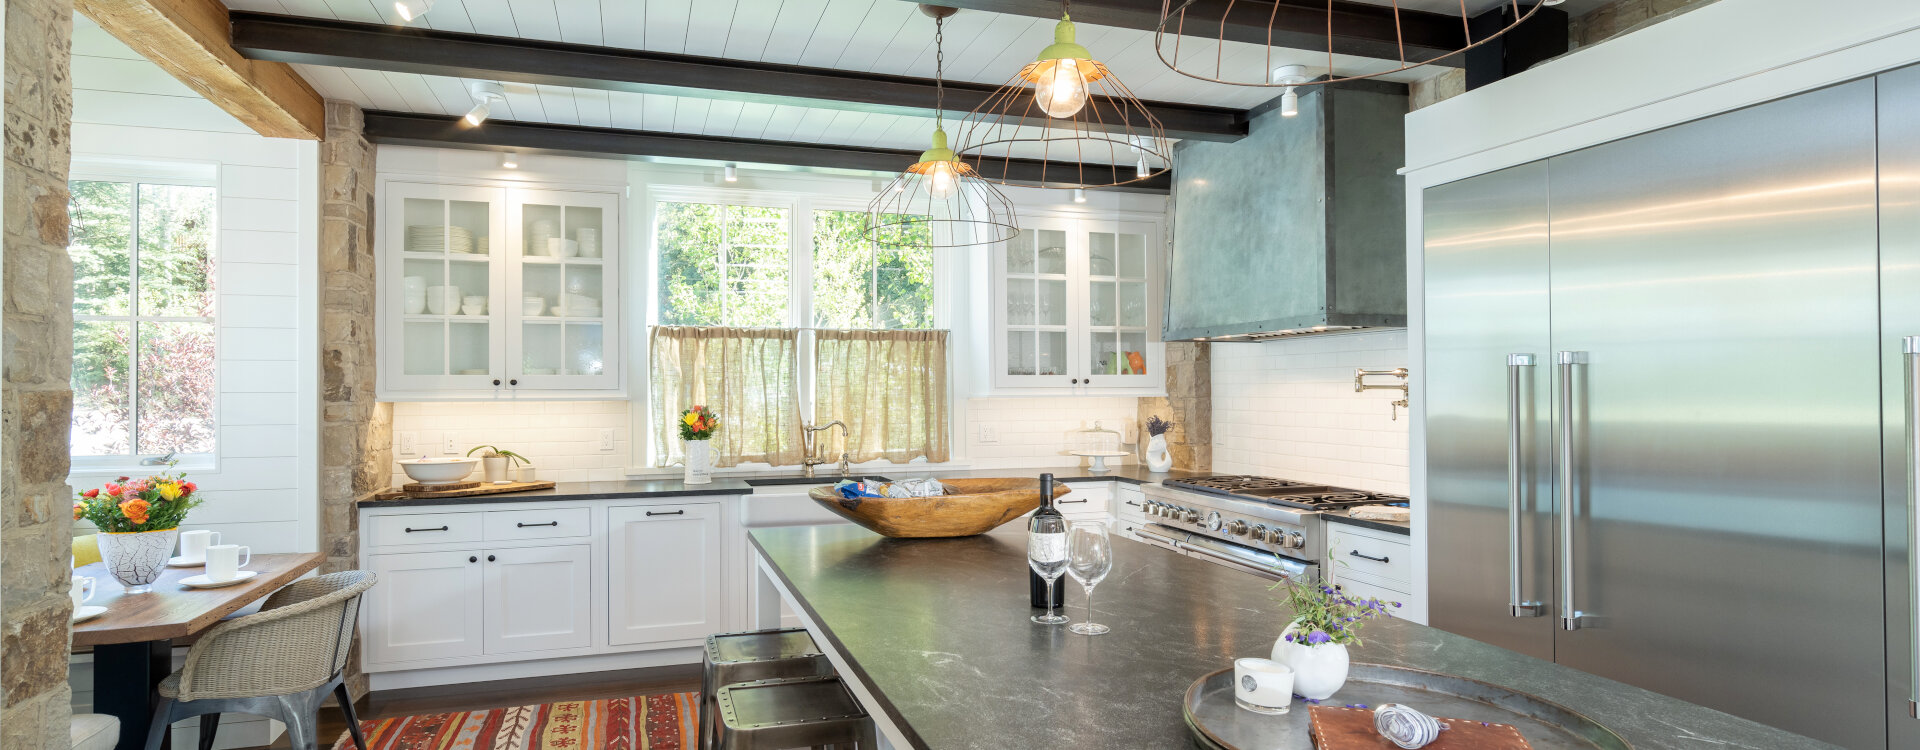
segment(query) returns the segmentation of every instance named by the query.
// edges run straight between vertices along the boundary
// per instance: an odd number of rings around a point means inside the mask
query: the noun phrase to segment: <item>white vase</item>
[[[1276,641],[1270,655],[1271,659],[1287,665],[1294,671],[1294,693],[1311,700],[1323,700],[1335,694],[1344,684],[1348,676],[1350,659],[1346,644],[1327,643],[1312,646],[1285,640],[1287,635],[1296,633],[1303,642],[1305,635],[1299,632],[1297,622],[1288,626]]]
[[[1146,451],[1146,464],[1150,472],[1168,472],[1172,466],[1172,460],[1165,441],[1164,435],[1152,435],[1150,439]]]
[[[159,578],[172,554],[179,532],[178,528],[162,530],[139,532],[98,533],[98,543],[103,562],[109,573],[124,586],[127,594],[147,593],[152,590],[151,584]]]
[[[710,440],[685,440],[685,447],[685,484],[705,484],[711,482],[712,450]]]
[[[492,483],[508,483],[508,459],[502,455],[493,457],[483,457],[482,462],[486,481]]]

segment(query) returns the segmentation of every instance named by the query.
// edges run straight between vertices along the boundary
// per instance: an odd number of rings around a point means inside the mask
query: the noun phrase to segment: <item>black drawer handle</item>
[[[674,510],[676,511],[660,512],[647,511],[645,515],[650,517],[655,516],[684,515],[685,511],[683,510]]]
[[[1132,501],[1124,501],[1125,504],[1129,506],[1140,507],[1139,503]]]
[[[1356,550],[1350,550],[1350,556],[1351,556],[1382,563],[1388,563],[1390,559],[1386,556],[1382,556],[1376,557],[1360,553]]]
[[[1089,502],[1089,498],[1081,498],[1083,499],[1071,500],[1062,500],[1058,501],[1058,504],[1062,504],[1083,503]]]
[[[443,526],[434,528],[414,528],[408,527],[403,529],[407,533],[441,531],[448,531],[449,527],[444,525]]]
[[[558,521],[551,521],[553,522],[539,523],[535,523],[531,524],[527,523],[516,523],[516,527],[520,528],[537,527],[558,527]]]

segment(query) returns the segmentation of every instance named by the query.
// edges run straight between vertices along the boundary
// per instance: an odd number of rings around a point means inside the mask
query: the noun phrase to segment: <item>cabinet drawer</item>
[[[472,512],[457,513],[436,513],[376,516],[370,519],[368,532],[368,545],[378,547],[435,543],[474,542],[482,539],[481,513]]]
[[[1116,517],[1139,524],[1145,524],[1144,505],[1144,495],[1139,489],[1131,487],[1123,487],[1115,490],[1112,504]]]
[[[1078,486],[1069,484],[1069,492],[1055,500],[1056,507],[1065,515],[1086,514],[1106,515],[1112,492],[1107,486]]]
[[[1348,533],[1344,529],[1336,531],[1329,527],[1329,541],[1332,564],[1339,566],[1344,571],[1353,571],[1368,574],[1404,586],[1411,580],[1410,547],[1407,543]]]
[[[1338,589],[1348,596],[1358,598],[1375,598],[1390,603],[1403,602],[1409,597],[1405,594],[1355,578],[1344,578],[1335,584]],[[1401,607],[1387,606],[1386,610],[1388,614],[1398,617]]]
[[[513,540],[589,536],[591,531],[589,509],[582,507],[559,508],[485,512],[485,538],[489,541],[509,541]]]

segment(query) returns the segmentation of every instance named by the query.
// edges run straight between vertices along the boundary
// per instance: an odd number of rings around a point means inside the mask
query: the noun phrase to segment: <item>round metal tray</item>
[[[1632,745],[1611,730],[1566,707],[1529,695],[1480,681],[1431,672],[1376,664],[1354,663],[1343,689],[1320,704],[1334,706],[1361,704],[1371,707],[1386,703],[1405,704],[1431,716],[1514,725],[1534,750],[1631,750]],[[1239,708],[1234,701],[1231,667],[1203,676],[1189,688],[1184,703],[1183,715],[1194,747],[1210,750],[1311,750],[1309,715],[1312,704],[1296,699],[1289,713],[1282,715],[1261,715]]]

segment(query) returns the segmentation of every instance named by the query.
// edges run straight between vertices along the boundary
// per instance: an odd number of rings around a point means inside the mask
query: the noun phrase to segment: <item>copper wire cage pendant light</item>
[[[1170,170],[1172,149],[1158,120],[1114,73],[1077,42],[1067,3],[1062,1],[1062,18],[1055,28],[1054,43],[1043,49],[1033,62],[1022,67],[964,119],[960,134],[960,158],[977,169],[996,160],[1033,159],[1042,162],[1038,186],[1063,189],[1117,187],[1147,180]],[[1004,174],[1005,170],[980,170],[992,174]],[[1012,183],[989,176],[989,181]]]
[[[868,240],[887,246],[932,248],[982,245],[1006,241],[1018,233],[1017,218],[1011,201],[950,149],[944,126],[944,75],[943,23],[957,9],[921,4],[920,11],[936,20],[936,125],[929,148],[921,154],[920,159],[887,184],[868,206],[863,233]]]
[[[1397,66],[1364,74],[1336,74],[1335,34],[1342,19],[1333,0],[1327,0],[1323,11],[1296,0],[1255,0],[1248,2],[1209,0],[1163,0],[1161,17],[1154,34],[1155,50],[1162,62],[1177,73],[1200,80],[1231,85],[1287,89],[1370,78],[1410,70],[1456,56],[1499,37],[1535,16],[1542,7],[1559,4],[1553,0],[1524,4],[1517,0],[1506,0],[1493,8],[1505,6],[1511,20],[1502,27],[1475,35],[1467,1],[1458,2],[1458,14],[1403,9],[1399,0],[1378,7],[1379,23],[1390,15],[1396,38]],[[1444,19],[1448,25],[1457,22],[1463,33],[1461,47],[1410,60],[1402,23],[1417,15],[1424,20]],[[1284,20],[1290,29],[1311,25],[1325,29],[1325,76],[1306,75],[1297,32],[1279,29],[1276,23]],[[1265,44],[1229,39],[1228,28],[1261,25],[1266,25]],[[1187,40],[1189,27],[1213,31],[1211,40],[1204,31],[1195,40]],[[1247,47],[1264,47],[1258,59],[1248,59]],[[1283,46],[1274,41],[1276,36],[1294,39]],[[1242,47],[1232,52],[1230,45]]]

